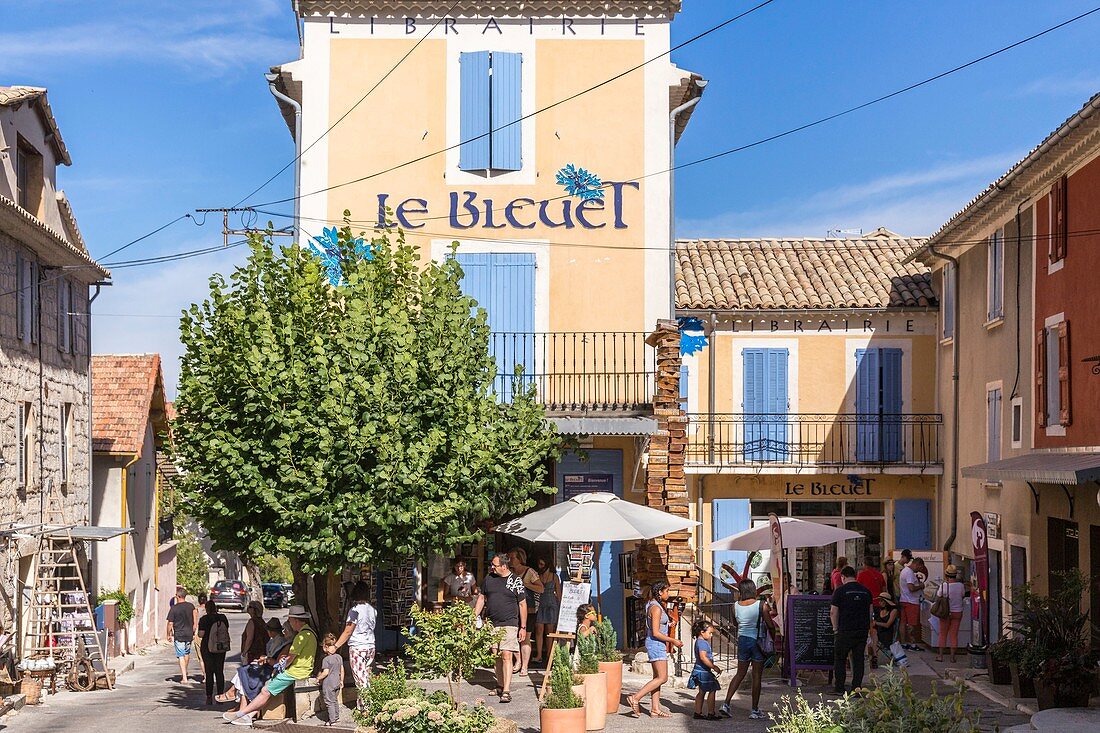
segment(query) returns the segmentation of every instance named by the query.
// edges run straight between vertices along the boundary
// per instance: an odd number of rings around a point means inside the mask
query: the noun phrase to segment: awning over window
[[[626,436],[651,435],[657,431],[657,422],[654,418],[637,416],[629,417],[551,417],[547,419],[554,424],[561,433],[573,435],[603,435]]]
[[[1080,484],[1091,481],[1100,481],[1100,452],[1080,453],[1031,453],[988,463],[965,467],[960,471],[964,477],[998,481],[1010,480],[1057,484]]]
[[[84,526],[62,527],[54,525],[8,523],[0,528],[0,536],[25,536],[40,537],[44,536],[56,539],[65,539],[71,536],[74,541],[106,541],[125,534],[133,534],[135,530],[131,528],[91,526]]]

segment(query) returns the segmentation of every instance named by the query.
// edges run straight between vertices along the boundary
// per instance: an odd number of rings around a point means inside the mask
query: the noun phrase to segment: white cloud
[[[1054,76],[1039,78],[1021,86],[1013,96],[1023,97],[1028,96],[1047,96],[1079,98],[1082,102],[1100,91],[1100,74],[1095,73],[1082,73],[1072,76]]]
[[[103,290],[92,306],[93,353],[161,353],[167,392],[174,398],[179,372],[179,361],[183,352],[179,337],[179,317],[182,310],[207,297],[209,277],[216,272],[227,274],[248,257],[247,247],[239,247],[222,253],[218,252],[166,265],[116,270],[113,274],[114,285]],[[209,246],[210,241],[193,241],[172,250],[183,251]]]
[[[243,66],[268,65],[293,58],[296,53],[293,15],[281,4],[273,0],[252,0],[248,2],[190,4],[187,15],[169,12],[152,15],[149,7],[143,6],[127,11],[112,11],[112,21],[78,20],[65,24],[52,24],[0,33],[0,75],[34,72],[40,75],[43,66],[79,63],[86,66],[107,62],[136,61],[143,63],[166,63],[189,71],[220,74]],[[169,11],[182,6],[171,5],[164,10]]]
[[[829,229],[861,228],[866,232],[881,226],[904,235],[917,236],[931,234],[972,198],[1019,159],[1023,153],[1013,152],[937,164],[922,170],[903,171],[878,177],[865,182],[839,186],[817,192],[806,197],[781,200],[759,209],[727,211],[704,219],[679,219],[677,236],[688,238],[705,237],[801,236],[808,237],[824,237]]]

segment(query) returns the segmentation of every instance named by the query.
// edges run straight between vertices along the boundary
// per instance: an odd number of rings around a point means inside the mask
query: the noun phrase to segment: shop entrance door
[[[825,586],[833,568],[837,557],[844,552],[839,543],[818,547],[794,548],[787,551],[797,593],[825,593]],[[839,528],[843,527],[843,519],[836,518],[802,517],[803,520]]]

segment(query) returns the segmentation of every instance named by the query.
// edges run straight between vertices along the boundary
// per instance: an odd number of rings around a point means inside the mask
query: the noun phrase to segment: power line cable
[[[368,180],[394,171],[450,151],[472,142],[488,137],[497,131],[519,124],[528,119],[571,101],[614,82],[640,69],[653,62],[661,59],[680,49],[705,37],[769,5],[776,0],[764,0],[758,4],[703,31],[657,55],[623,71],[588,88],[533,111],[487,132],[388,168],[350,181],[336,184],[304,194],[297,193],[292,197],[261,203],[256,206],[269,206],[288,202]]]
[[[236,208],[267,186],[289,168],[300,160],[302,156],[328,135],[338,125],[356,109],[412,55],[420,45],[458,5],[462,0],[456,0],[439,18],[428,30],[368,91],[334,122],[329,126],[327,130],[300,152],[290,161],[255,189],[234,204],[232,208]]]
[[[1100,6],[1087,11],[984,55],[896,90],[837,112],[757,140],[661,170],[640,175],[617,183],[638,182],[647,178],[680,170],[748,150],[823,124],[922,87],[1054,32],[1100,11]],[[379,172],[317,191],[273,202],[263,203],[256,206],[265,206],[293,201],[298,198],[367,180],[435,155],[429,154]],[[450,218],[445,216],[419,218],[411,221],[420,222]],[[570,198],[568,193],[543,200],[550,201]],[[757,6],[747,13],[763,6]]]

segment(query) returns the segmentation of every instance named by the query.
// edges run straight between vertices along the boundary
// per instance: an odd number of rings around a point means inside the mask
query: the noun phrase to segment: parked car
[[[250,590],[244,582],[239,580],[220,580],[210,589],[210,599],[216,602],[219,608],[235,608],[241,612],[245,611],[250,600]]]
[[[286,585],[275,583],[262,583],[263,602],[266,608],[284,608],[290,605],[291,599],[286,590]]]

